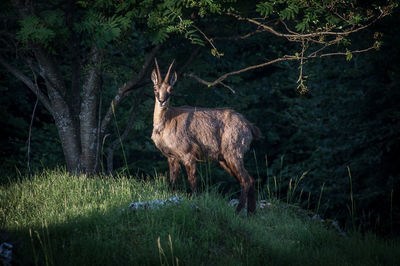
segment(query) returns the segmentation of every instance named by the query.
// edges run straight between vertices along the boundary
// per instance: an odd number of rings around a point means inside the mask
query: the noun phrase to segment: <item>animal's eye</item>
[[[154,91],[157,91],[157,87],[155,85],[154,87]]]

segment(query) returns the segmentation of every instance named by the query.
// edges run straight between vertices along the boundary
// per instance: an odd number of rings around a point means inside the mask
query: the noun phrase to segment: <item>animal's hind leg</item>
[[[232,171],[228,166],[226,162],[227,161],[221,160],[217,162],[219,162],[219,163],[225,171],[227,171],[229,175],[232,175],[230,176],[235,177],[234,173]]]
[[[241,193],[238,206],[237,207],[236,212],[240,212],[245,206],[248,199],[252,201],[252,202],[248,203],[248,212],[255,212],[255,203],[254,190],[253,181],[249,175],[244,167],[243,161],[240,159],[231,159],[226,161],[226,164],[230,170],[234,177],[236,177],[240,184],[241,188]],[[253,203],[254,198],[254,205]]]
[[[196,168],[196,163],[195,159],[190,159],[189,161],[184,163],[188,177],[189,182],[193,193],[196,193],[197,191],[197,187]]]
[[[246,172],[248,181],[250,182],[250,185],[248,193],[248,202],[247,200],[248,212],[251,213],[255,213],[256,211],[256,202],[255,191],[254,180],[248,173],[246,169],[243,170]]]
[[[168,157],[168,161],[170,173],[170,184],[173,185],[175,184],[178,178],[180,169],[179,160],[175,158],[170,157],[169,159]]]
[[[245,205],[246,196],[244,193],[246,185],[241,185],[246,182],[239,176],[238,178],[232,170],[231,170],[226,162],[227,161],[219,161],[220,165],[233,177],[238,179],[241,187],[241,194],[239,202],[239,204],[236,211],[239,212]],[[247,193],[248,208],[249,212],[254,212],[255,210],[255,202],[254,191],[254,187],[250,187],[248,192]],[[254,208],[252,203],[254,198]]]

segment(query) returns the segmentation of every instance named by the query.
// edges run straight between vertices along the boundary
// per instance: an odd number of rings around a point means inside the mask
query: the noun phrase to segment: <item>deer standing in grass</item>
[[[177,79],[177,74],[171,72],[174,62],[172,62],[163,81],[157,61],[155,59],[155,68],[150,76],[154,86],[155,100],[152,139],[157,147],[168,159],[170,174],[170,181],[173,185],[179,176],[180,162],[185,166],[191,188],[195,192],[197,188],[196,171],[196,161],[207,159],[215,160],[233,177],[239,181],[241,188],[241,194],[236,211],[240,212],[247,202],[247,208],[249,212],[255,212],[256,204],[254,181],[245,168],[243,161],[244,155],[248,150],[253,138],[258,139],[261,135],[260,130],[238,113],[231,109],[225,108],[215,108],[211,109],[186,106],[174,107],[169,106],[171,91]]]

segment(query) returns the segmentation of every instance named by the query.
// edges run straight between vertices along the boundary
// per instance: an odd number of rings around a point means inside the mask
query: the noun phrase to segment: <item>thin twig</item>
[[[10,64],[3,58],[0,55],[0,65],[4,66],[5,68],[19,80],[23,82],[30,90],[38,96],[41,102],[49,112],[50,113],[54,116],[54,112],[52,106],[48,97],[41,90],[37,90],[33,81],[32,80],[16,68]]]
[[[267,32],[267,30],[263,29],[258,29],[255,31],[251,32],[244,35],[233,36],[227,37],[214,37],[213,40],[241,40],[249,38],[260,33]]]
[[[95,162],[94,171],[98,172],[97,171],[99,166],[99,162],[100,158],[99,159],[100,151],[100,138],[101,133],[100,129],[101,125],[101,112],[102,108],[103,92],[103,83],[101,79],[100,93],[99,97],[98,116],[98,121],[96,137],[97,137],[96,155]]]
[[[231,92],[235,94],[237,92],[235,90],[226,84],[222,82],[220,82],[220,84],[229,89],[230,91],[231,89]]]
[[[311,37],[302,37],[298,38],[290,37],[285,37],[289,40],[287,41],[296,42],[302,42],[302,40],[306,39],[308,41],[315,43],[321,44],[325,44],[327,42],[315,39],[314,39]],[[299,36],[299,33],[296,32],[290,29],[284,21],[280,19],[279,21],[283,24],[286,30],[290,33],[294,35]]]
[[[29,129],[28,138],[27,143],[28,141],[27,156],[27,164],[28,172],[29,176],[32,176],[30,164],[30,159],[31,141],[31,135],[34,118],[37,107],[39,101],[39,97],[37,92],[36,95],[36,99],[32,113]],[[38,91],[39,91],[39,87],[38,86],[36,73],[34,72],[32,68],[31,67],[34,78],[34,83],[37,90]]]
[[[211,46],[215,52],[217,57],[218,57],[218,58],[222,56],[222,54],[218,52],[218,50],[214,44],[213,45],[213,41],[212,39],[207,37],[207,35],[196,26],[193,23],[192,27],[196,29],[207,41]]]
[[[196,75],[192,73],[185,75],[185,76],[193,78],[198,81],[198,82],[208,86],[214,86],[218,84],[224,85],[220,83],[230,76],[238,74],[249,71],[255,69],[263,67],[282,61],[294,60],[298,60],[298,58],[294,56],[285,55],[285,56],[260,64],[251,66],[235,71],[230,72],[223,75],[211,82],[206,81],[202,79]]]
[[[300,70],[299,77],[297,82],[300,83],[297,88],[298,90],[300,87],[300,93],[303,94],[307,92],[307,88],[304,84],[303,77],[303,69],[304,53],[306,48],[304,47],[306,46],[305,43],[304,39],[302,39],[302,49],[300,59]]]
[[[363,49],[359,50],[355,50],[347,52],[342,52],[328,53],[319,55],[315,55],[317,54],[311,56],[311,55],[304,57],[305,59],[316,58],[320,58],[330,56],[334,56],[343,55],[345,56],[349,54],[349,53],[354,54],[368,52],[368,51],[376,49],[376,44],[375,44],[370,47]]]
[[[328,43],[330,44],[325,44],[324,46],[317,50],[311,53],[309,56],[314,56],[316,55],[327,48],[333,44],[334,43]]]

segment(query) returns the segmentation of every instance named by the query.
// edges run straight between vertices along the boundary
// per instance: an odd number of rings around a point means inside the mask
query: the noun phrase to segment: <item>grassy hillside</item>
[[[380,239],[373,235],[362,236],[356,233],[349,233],[347,238],[325,228],[320,224],[292,206],[274,202],[269,207],[259,211],[254,216],[236,215],[233,208],[228,205],[228,200],[212,191],[201,193],[193,198],[185,194],[171,192],[162,177],[149,181],[121,178],[98,178],[72,177],[62,171],[49,171],[31,178],[24,178],[0,187],[0,242],[6,241],[14,245],[14,263],[22,265],[216,265],[393,265],[400,261],[400,245],[398,241]],[[140,210],[132,211],[127,208],[131,202],[164,199],[176,195],[185,199],[179,203],[156,209]]]

